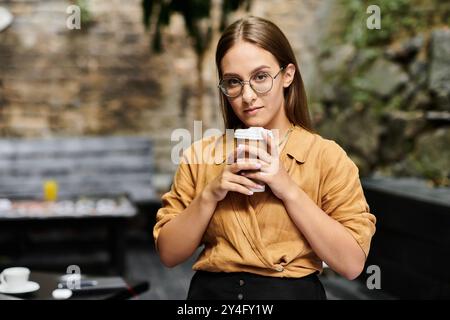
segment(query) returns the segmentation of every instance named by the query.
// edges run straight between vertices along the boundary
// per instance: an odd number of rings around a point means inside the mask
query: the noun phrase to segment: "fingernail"
[[[255,166],[257,168],[261,168],[261,164],[260,163],[256,163]]]
[[[249,195],[253,195],[253,191],[248,191],[248,193]]]
[[[239,144],[237,149],[240,151],[241,150],[245,147],[243,146],[245,145]]]

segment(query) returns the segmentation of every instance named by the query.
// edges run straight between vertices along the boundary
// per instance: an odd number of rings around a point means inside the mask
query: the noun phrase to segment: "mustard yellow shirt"
[[[214,272],[246,272],[275,277],[302,277],[317,271],[322,272],[322,261],[314,252],[306,239],[291,220],[282,201],[275,196],[266,185],[266,191],[249,196],[234,192],[228,192],[227,196],[218,203],[202,240],[204,248],[192,269]],[[362,190],[357,167],[338,144],[306,130],[296,125],[280,154],[280,159],[293,181],[328,215],[343,225],[359,244],[367,257],[372,237],[375,232],[376,217],[370,212]],[[227,145],[225,135],[205,138],[194,143],[184,154],[175,174],[171,190],[162,196],[162,207],[158,210],[153,234],[156,246],[161,227],[181,213],[203,189],[212,180],[221,172],[226,164],[226,153],[224,149]]]

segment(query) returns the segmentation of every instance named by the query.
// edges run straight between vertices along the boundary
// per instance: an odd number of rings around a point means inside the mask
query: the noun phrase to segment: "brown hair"
[[[298,65],[293,51],[288,40],[281,30],[273,23],[262,18],[252,16],[238,20],[226,28],[218,42],[216,50],[216,64],[218,71],[219,79],[222,79],[221,61],[229,49],[239,41],[245,41],[256,45],[272,54],[282,68],[290,63],[294,64],[296,69],[293,81],[289,87],[284,89],[285,107],[286,115],[291,123],[301,126],[307,130],[312,131],[311,121],[308,110],[306,93]],[[235,129],[243,126],[243,124],[233,111],[229,102],[224,94],[220,92],[222,112],[226,129],[230,128]]]

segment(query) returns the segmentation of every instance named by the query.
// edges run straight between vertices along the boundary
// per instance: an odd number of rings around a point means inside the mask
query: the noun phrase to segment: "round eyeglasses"
[[[263,94],[268,92],[272,89],[273,85],[273,80],[277,78],[281,71],[286,68],[282,66],[275,76],[272,77],[269,73],[265,72],[258,72],[251,76],[251,78],[247,81],[243,81],[235,77],[231,77],[223,78],[220,82],[218,86],[224,95],[231,98],[234,98],[238,96],[242,93],[244,85],[248,83],[253,90],[258,93]]]

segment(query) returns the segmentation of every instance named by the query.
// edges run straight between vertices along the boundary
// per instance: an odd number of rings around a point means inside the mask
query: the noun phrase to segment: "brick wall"
[[[151,135],[156,143],[157,170],[168,171],[173,169],[167,155],[170,150],[170,129],[186,125],[181,120],[181,111],[180,90],[189,80],[188,76],[180,82],[181,74],[191,74],[194,58],[192,52],[180,49],[188,46],[182,33],[177,35],[177,39],[170,38],[172,49],[161,55],[152,54],[149,49],[149,33],[145,31],[141,19],[140,0],[124,1],[88,1],[92,19],[88,27],[82,24],[82,30],[69,30],[66,26],[66,7],[72,3],[65,1],[39,0],[1,1],[0,5],[9,9],[15,17],[13,24],[0,35],[0,134],[4,137],[18,136],[23,137],[37,136],[134,134]],[[185,90],[185,98],[190,99],[189,90]]]

